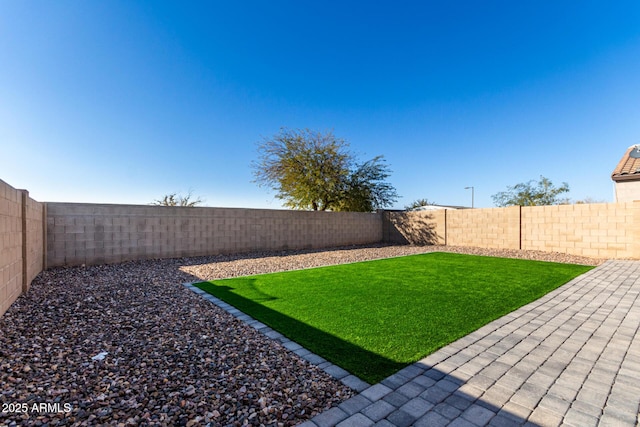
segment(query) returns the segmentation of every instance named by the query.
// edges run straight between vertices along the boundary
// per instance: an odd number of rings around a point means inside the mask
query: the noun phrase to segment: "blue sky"
[[[442,204],[470,205],[471,193],[463,187],[475,186],[475,207],[493,207],[491,196],[511,185],[545,176],[557,184],[569,182],[571,198],[613,201],[613,184],[609,176],[627,147],[640,142],[640,3],[636,1],[450,1],[321,1],[164,2],[160,1],[33,1],[3,0],[0,9],[0,178],[17,188],[27,188],[36,200],[144,204],[171,192],[193,192],[211,206],[280,208],[274,193],[253,183],[251,162],[257,158],[256,143],[286,127],[330,131],[347,140],[361,161],[383,154],[393,172],[389,179],[402,197],[394,206],[399,208],[420,197]]]

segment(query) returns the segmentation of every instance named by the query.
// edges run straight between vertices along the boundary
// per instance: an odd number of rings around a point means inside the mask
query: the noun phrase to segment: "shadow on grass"
[[[527,418],[491,401],[474,385],[469,385],[468,381],[440,368],[440,362],[448,363],[450,369],[456,369],[446,360],[458,353],[437,357],[437,350],[433,355],[414,363],[399,363],[343,340],[333,335],[234,293],[233,287],[207,282],[200,282],[193,285],[207,292],[284,335],[288,338],[373,385],[358,395],[330,410],[320,413],[313,419],[317,425],[333,426],[358,413],[375,422],[385,420],[393,425],[446,426],[459,418],[463,425],[499,425],[520,426],[526,424],[533,427],[539,426]],[[278,299],[272,296],[265,296],[264,301]]]
[[[195,286],[228,303],[257,320],[265,324],[306,348],[364,380],[370,383],[376,383],[397,371],[407,366],[407,363],[398,362],[360,347],[324,331],[244,297],[235,293],[233,287],[216,285],[215,281],[194,283]],[[253,286],[252,287],[256,294],[255,301],[269,301],[277,298],[264,294]],[[255,279],[248,278],[244,280],[254,281]]]

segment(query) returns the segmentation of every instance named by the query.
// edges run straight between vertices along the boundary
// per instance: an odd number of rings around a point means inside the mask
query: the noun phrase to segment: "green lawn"
[[[205,282],[196,285],[282,333],[298,343],[369,382],[374,383],[488,323],[540,297],[594,267],[534,261],[443,253],[424,254],[310,269]]]

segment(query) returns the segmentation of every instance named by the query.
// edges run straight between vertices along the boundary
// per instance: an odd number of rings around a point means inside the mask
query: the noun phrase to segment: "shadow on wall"
[[[438,235],[436,228],[436,222],[433,214],[424,212],[407,212],[399,211],[397,212],[385,212],[384,221],[384,238],[386,242],[397,244],[430,245],[445,244],[444,237]]]

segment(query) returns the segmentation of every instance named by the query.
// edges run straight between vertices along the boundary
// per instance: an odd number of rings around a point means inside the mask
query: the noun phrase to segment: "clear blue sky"
[[[347,140],[362,161],[382,154],[394,172],[389,180],[402,197],[394,207],[401,207],[420,197],[442,204],[470,205],[471,193],[463,187],[474,186],[476,207],[492,207],[491,195],[517,183],[545,176],[557,184],[569,182],[572,197],[613,201],[612,171],[627,147],[640,142],[640,1],[567,1],[218,1],[196,2],[131,1],[3,0],[0,6],[0,178],[17,188],[27,188],[36,200],[145,204],[168,193],[192,191],[212,206],[280,208],[274,193],[253,183],[250,163],[257,158],[256,143],[286,127],[330,131]]]

